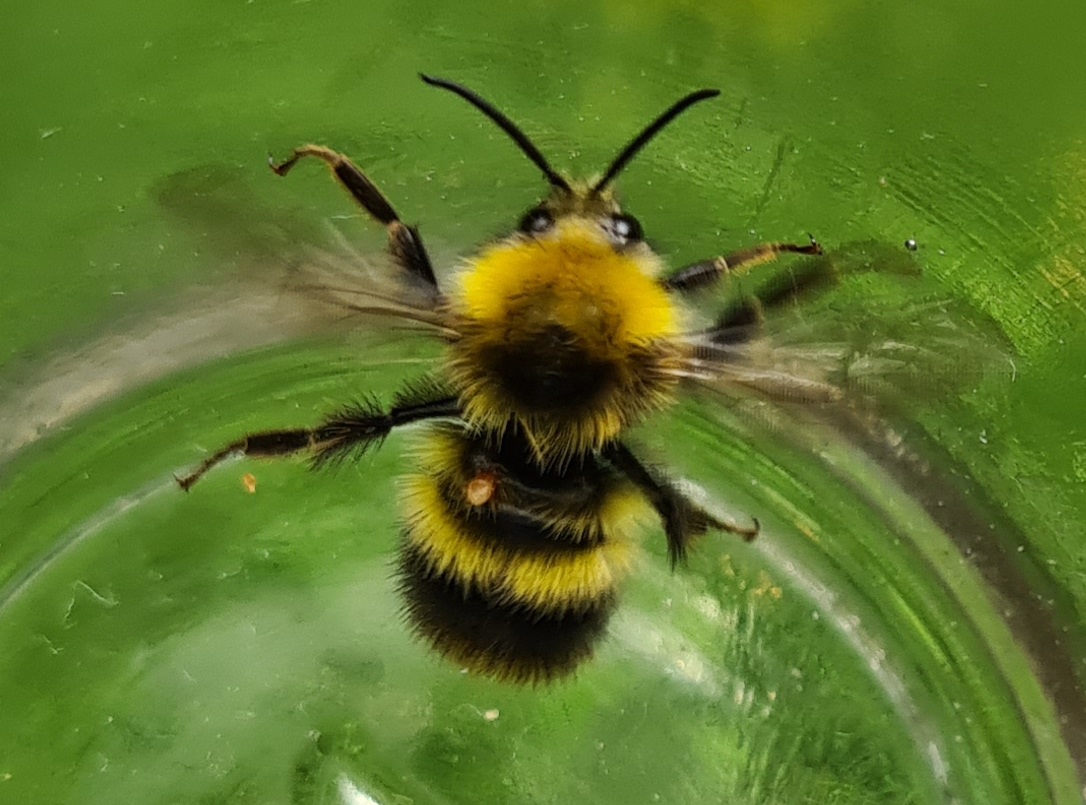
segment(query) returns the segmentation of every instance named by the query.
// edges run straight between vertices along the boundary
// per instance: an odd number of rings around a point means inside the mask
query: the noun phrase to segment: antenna
[[[424,74],[420,74],[421,79],[427,84],[448,90],[469,102],[500,127],[519,147],[522,151],[544,174],[551,185],[560,188],[569,194],[573,191],[566,180],[552,168],[538,149],[520,129],[507,117],[487,101],[462,85]]]
[[[632,158],[662,129],[689,107],[701,101],[718,96],[721,91],[714,89],[702,89],[689,94],[678,101],[661,114],[628,144],[612,162],[602,177],[591,189],[591,194],[597,194],[607,186],[625,167]]]

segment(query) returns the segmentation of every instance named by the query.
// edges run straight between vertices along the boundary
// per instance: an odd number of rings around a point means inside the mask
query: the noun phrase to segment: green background
[[[139,4],[118,0],[89,10],[49,1],[8,8],[0,44],[1,134],[0,207],[0,802],[399,802],[1072,803],[1082,800],[1086,765],[1086,561],[1082,547],[1086,506],[1086,110],[1082,4],[882,3],[489,3],[206,2]],[[398,618],[388,562],[395,542],[394,485],[410,441],[397,437],[357,465],[317,477],[296,462],[229,465],[183,496],[171,476],[245,430],[310,423],[341,400],[370,390],[385,398],[435,352],[422,341],[364,329],[327,336],[321,312],[286,288],[291,266],[342,237],[369,264],[384,240],[316,168],[276,180],[264,160],[311,139],[354,155],[409,220],[420,222],[436,264],[446,267],[510,226],[542,190],[537,173],[478,113],[416,80],[420,69],[467,83],[511,114],[560,168],[591,175],[647,120],[687,90],[716,85],[724,95],[679,120],[622,175],[623,199],[673,266],[763,240],[801,240],[811,231],[843,262],[916,263],[940,297],[974,310],[998,336],[1004,371],[896,403],[910,460],[825,424],[763,428],[710,398],[696,398],[646,428],[639,441],[740,519],[755,512],[766,531],[750,548],[714,536],[673,576],[655,528],[607,642],[573,682],[522,691],[463,676],[412,641]],[[254,496],[238,483],[246,470],[259,477]]]

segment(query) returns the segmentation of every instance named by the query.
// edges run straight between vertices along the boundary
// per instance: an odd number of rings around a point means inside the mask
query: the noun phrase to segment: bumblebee
[[[612,189],[614,180],[642,148],[682,112],[720,93],[706,88],[685,96],[664,111],[622,149],[601,176],[578,182],[557,172],[523,132],[492,104],[460,84],[424,75],[424,82],[460,96],[502,129],[543,174],[551,190],[523,215],[512,235],[484,247],[450,283],[439,282],[417,227],[407,225],[375,184],[348,157],[320,145],[303,145],[271,170],[283,177],[302,159],[321,160],[361,207],[387,230],[391,256],[402,283],[398,294],[373,294],[375,304],[365,309],[428,325],[445,343],[440,370],[410,384],[385,408],[372,399],[346,406],[313,427],[252,433],[218,450],[177,482],[187,491],[209,470],[230,456],[273,457],[304,453],[318,466],[360,455],[400,427],[428,422],[421,436],[417,468],[402,481],[398,579],[407,621],[436,651],[473,672],[517,683],[538,683],[568,675],[589,658],[604,632],[637,552],[638,518],[651,507],[662,522],[672,565],[683,560],[692,541],[712,530],[754,539],[760,528],[722,521],[687,496],[661,470],[643,463],[623,440],[627,430],[675,402],[684,381],[707,377],[807,396],[834,393],[830,387],[744,366],[735,347],[750,341],[761,316],[761,303],[753,299],[731,305],[713,325],[690,331],[683,296],[784,253],[822,254],[818,243],[770,243],[698,262],[670,273],[645,240],[640,222],[621,208]],[[814,270],[807,279],[795,272],[792,284],[818,280]]]

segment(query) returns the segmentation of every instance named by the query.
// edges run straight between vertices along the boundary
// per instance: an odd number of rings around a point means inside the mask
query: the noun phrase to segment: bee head
[[[590,185],[579,186],[575,184],[570,191],[556,189],[545,199],[531,208],[521,217],[516,231],[523,237],[529,239],[554,237],[561,228],[560,223],[571,221],[581,221],[594,226],[617,251],[636,247],[644,241],[644,234],[640,222],[633,216],[622,211],[610,190],[595,191]]]

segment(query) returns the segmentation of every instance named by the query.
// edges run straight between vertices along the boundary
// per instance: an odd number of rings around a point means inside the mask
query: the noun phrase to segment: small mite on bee
[[[491,501],[495,494],[498,484],[498,476],[492,472],[481,472],[468,481],[465,491],[465,496],[468,503],[476,507],[482,506]]]

